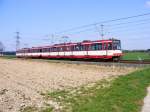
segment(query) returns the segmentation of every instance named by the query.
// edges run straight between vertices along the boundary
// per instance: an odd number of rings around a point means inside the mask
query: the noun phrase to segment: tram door
[[[84,45],[85,49],[87,58],[88,57],[88,53],[90,45],[86,44]]]
[[[108,55],[107,44],[108,43],[103,43],[103,49],[105,53],[105,57],[106,56]]]

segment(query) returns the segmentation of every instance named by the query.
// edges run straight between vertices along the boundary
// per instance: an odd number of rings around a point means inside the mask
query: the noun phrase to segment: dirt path
[[[147,95],[144,99],[144,105],[142,109],[142,112],[150,112],[150,87],[146,90],[148,90],[148,94]]]
[[[123,75],[134,70],[133,68],[115,68],[115,72],[114,70],[113,72],[111,67],[105,67],[93,65],[85,65],[67,64],[57,63],[39,62],[27,60],[19,60],[1,59],[0,57],[0,112],[16,112],[23,108],[27,106],[35,105],[33,106],[39,107],[43,106],[44,102],[45,102],[40,94],[42,92],[48,91],[52,91],[58,89],[63,89],[69,87],[76,87],[85,84],[89,83],[94,82],[101,79],[119,75]]]

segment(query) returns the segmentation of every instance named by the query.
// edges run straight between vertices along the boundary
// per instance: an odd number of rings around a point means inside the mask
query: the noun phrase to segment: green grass
[[[127,52],[129,53],[124,53],[123,59],[126,60],[139,60],[141,58],[142,60],[146,60],[144,59],[149,60],[150,60],[150,54],[149,53],[139,52]]]
[[[73,89],[60,91],[56,91],[52,93],[48,93],[44,96],[48,99],[52,99],[60,103],[63,107],[62,111],[65,112],[140,112],[141,108],[143,104],[143,100],[146,95],[146,89],[150,84],[150,68],[148,68],[143,70],[139,70],[133,73],[129,74],[125,76],[121,76],[117,78],[110,81],[104,80],[96,83],[91,86],[81,86],[83,87]]]
[[[49,106],[50,107],[45,107],[38,109],[40,108],[29,106],[26,107],[20,110],[20,112],[52,112],[53,108]]]
[[[20,112],[36,112],[38,109],[35,107],[28,106],[26,107],[25,108],[20,110]]]
[[[16,57],[16,55],[5,55],[1,57],[0,58],[11,59],[17,58]]]

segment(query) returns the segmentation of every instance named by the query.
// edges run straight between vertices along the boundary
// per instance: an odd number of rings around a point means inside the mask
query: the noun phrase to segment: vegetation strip
[[[146,69],[137,71],[129,74],[125,76],[120,76],[117,78],[111,81],[105,80],[98,82],[92,85],[85,86],[78,88],[68,90],[58,91],[51,93],[43,94],[47,100],[54,100],[58,102],[62,106],[61,111],[64,112],[113,112],[140,112],[143,104],[143,100],[147,93],[146,89],[150,84],[150,68],[146,68]]]
[[[150,53],[146,52],[128,52],[126,53],[125,51],[123,58],[122,56],[123,60],[150,60]]]

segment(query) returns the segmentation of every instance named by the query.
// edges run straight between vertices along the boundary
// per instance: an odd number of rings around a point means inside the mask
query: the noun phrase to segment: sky
[[[52,44],[52,40],[55,43],[63,42],[63,36],[67,36],[70,37],[66,40],[69,41],[74,42],[86,40],[95,40],[102,39],[101,35],[101,29],[100,24],[88,27],[67,32],[63,32],[60,34],[57,33],[68,29],[85,25],[107,20],[110,20],[125,17],[137,15],[145,13],[150,13],[150,0],[0,0],[0,40],[4,45],[6,50],[15,50],[15,46],[16,42],[15,36],[16,36],[15,32],[20,32],[20,47],[44,46]],[[112,38],[116,38],[121,40],[122,44],[122,49],[150,49],[150,15],[145,16],[124,20],[103,24],[104,35],[104,39]],[[54,35],[53,40],[51,36],[52,33]],[[123,23],[129,23],[127,24],[122,24]],[[115,25],[120,24],[122,25]]]

